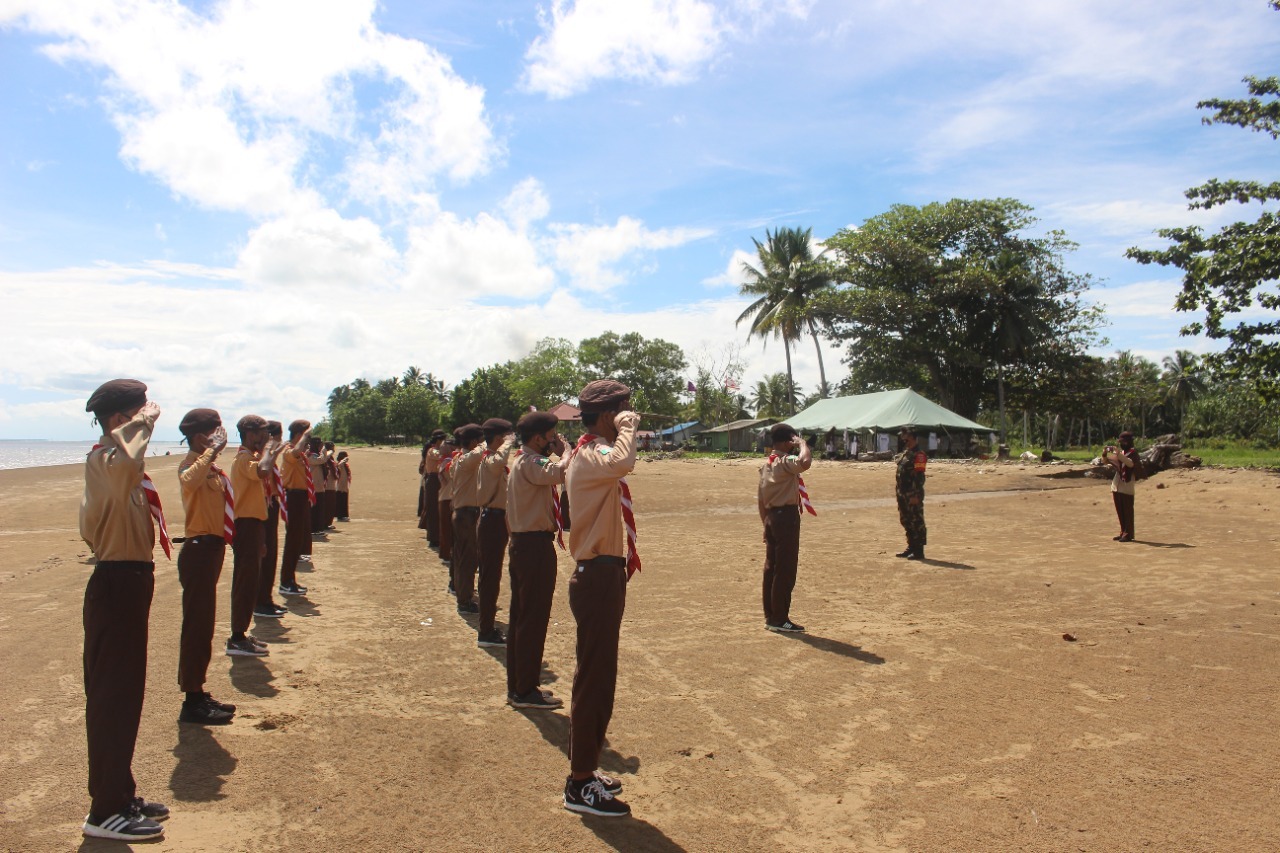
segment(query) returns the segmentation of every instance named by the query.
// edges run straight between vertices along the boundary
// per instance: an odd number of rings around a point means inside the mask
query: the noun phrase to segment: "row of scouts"
[[[280,521],[286,525],[277,592],[282,596],[306,596],[295,575],[300,561],[310,561],[314,529],[324,530],[335,517],[345,517],[350,471],[345,452],[335,456],[311,438],[309,421],[294,421],[284,442],[282,424],[249,414],[236,423],[240,444],[228,472],[216,464],[229,439],[216,410],[201,408],[187,412],[178,427],[191,448],[177,470],[186,522],[177,563],[183,614],[179,648],[178,685],[184,695],[179,722],[218,726],[231,722],[237,707],[214,699],[205,687],[216,621],[216,591],[228,544],[233,550],[230,632],[225,649],[229,656],[265,657],[268,647],[247,631],[253,618],[278,619],[289,611],[274,601]],[[145,457],[160,407],[147,399],[145,383],[120,378],[101,385],[85,405],[104,432],[86,459],[85,490],[80,512],[80,531],[97,559],[86,589],[84,609],[84,670],[91,807],[82,828],[86,836],[133,841],[160,838],[169,808],[139,796],[131,768],[145,692],[149,613],[154,589],[153,549],[157,538],[169,558],[172,545],[159,496],[145,469]]]

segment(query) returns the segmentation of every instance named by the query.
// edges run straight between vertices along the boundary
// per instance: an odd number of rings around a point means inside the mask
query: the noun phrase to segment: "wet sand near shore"
[[[759,600],[763,547],[754,494],[759,460],[642,460],[631,478],[645,569],[629,586],[616,707],[602,769],[621,779],[634,819],[580,818],[560,808],[568,738],[568,712],[519,712],[506,707],[502,650],[476,648],[474,624],[458,616],[445,594],[446,572],[415,527],[416,450],[353,450],[352,520],[315,546],[314,571],[299,575],[310,595],[285,602],[291,615],[253,630],[272,650],[267,659],[225,658],[231,561],[224,565],[209,691],[241,707],[233,726],[180,726],[176,668],[180,592],[174,564],[158,558],[145,709],[133,768],[143,794],[172,806],[165,840],[147,848],[185,851],[498,850],[752,851],[889,850],[1280,850],[1280,726],[1280,476],[1265,471],[1167,471],[1137,487],[1137,544],[1114,543],[1115,519],[1105,481],[1046,477],[1061,468],[990,464],[931,464],[927,486],[928,562],[894,559],[904,542],[893,505],[891,464],[818,462],[806,479],[820,516],[805,519],[793,616],[809,633],[785,637],[764,631]],[[76,533],[83,466],[0,471],[0,850],[124,850],[123,843],[82,840],[78,827],[87,809],[80,620],[89,551]],[[573,672],[573,626],[565,589],[572,563],[562,556],[543,684],[567,701]],[[177,536],[182,532],[175,457],[147,460]]]

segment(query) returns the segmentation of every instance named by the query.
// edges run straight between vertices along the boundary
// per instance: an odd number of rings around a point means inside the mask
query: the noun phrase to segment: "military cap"
[[[104,417],[142,406],[146,401],[147,386],[140,381],[131,379],[115,379],[102,384],[92,393],[87,402],[85,411]]]
[[[579,409],[584,412],[602,412],[615,411],[619,405],[629,401],[631,394],[631,389],[623,383],[610,379],[601,379],[588,383],[579,394]]]
[[[460,444],[463,444],[483,438],[483,428],[477,424],[471,423],[459,427],[454,430],[454,435]]]
[[[289,430],[291,436],[298,436],[311,427],[310,422],[304,419],[298,419],[290,423]]]
[[[898,434],[900,436],[907,435],[916,436],[917,434],[915,425],[904,425],[899,429]]]
[[[519,433],[524,440],[536,435],[542,434],[556,427],[559,421],[555,415],[549,412],[539,411],[528,413],[522,416],[516,425]]]
[[[221,426],[220,414],[215,410],[208,408],[197,408],[190,411],[184,416],[179,424],[178,428],[182,435],[189,437],[193,435],[204,433]]]
[[[784,423],[780,423],[772,426],[770,430],[770,441],[775,444],[783,442],[788,442],[798,434],[795,428],[788,424]]]
[[[268,421],[260,416],[253,414],[249,414],[242,417],[237,423],[237,429],[242,434],[252,431],[268,429]]]
[[[504,435],[513,431],[513,425],[507,420],[500,418],[489,418],[481,426],[486,435]]]
[[[283,429],[281,422],[276,420],[267,420],[267,428],[270,435],[277,438],[282,437]]]

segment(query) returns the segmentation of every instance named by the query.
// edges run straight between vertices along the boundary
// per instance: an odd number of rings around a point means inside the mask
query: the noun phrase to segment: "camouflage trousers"
[[[898,494],[897,500],[900,522],[905,530],[908,549],[913,550],[924,547],[927,543],[927,534],[924,516],[923,499],[915,505],[910,504],[907,497]]]

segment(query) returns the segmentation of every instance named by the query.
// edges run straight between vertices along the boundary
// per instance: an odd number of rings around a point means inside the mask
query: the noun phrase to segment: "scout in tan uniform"
[[[483,431],[479,425],[469,424],[454,430],[461,451],[451,466],[453,485],[453,517],[454,551],[452,563],[452,574],[458,612],[464,615],[480,613],[480,609],[474,598],[475,577],[478,566],[477,531],[479,514],[478,491],[478,478],[479,468],[485,449],[482,443]]]
[[[247,634],[258,595],[259,571],[266,550],[265,531],[268,512],[263,482],[270,478],[276,457],[283,449],[282,445],[269,445],[268,421],[256,415],[246,415],[237,423],[241,444],[231,468],[231,483],[235,497],[235,528],[232,590],[231,595],[231,635],[226,644],[226,655],[261,657],[267,655],[266,645]]]
[[[439,558],[450,569],[448,588],[449,595],[455,594],[452,576],[453,538],[452,506],[453,490],[453,466],[458,448],[455,438],[447,438],[441,445],[441,460],[439,470],[440,487],[438,497],[438,518],[440,534],[439,545]]]
[[[507,465],[515,443],[512,423],[500,418],[490,418],[482,426],[485,442],[477,477],[477,499],[481,508],[477,529],[479,612],[478,647],[503,647],[507,642],[495,625],[502,566],[508,543],[506,510],[507,500]]]
[[[600,756],[614,704],[620,632],[629,572],[634,555],[624,518],[622,479],[634,468],[636,457],[635,434],[640,415],[630,410],[630,388],[614,380],[598,380],[586,385],[578,397],[586,433],[570,456],[566,471],[566,484],[575,515],[569,542],[576,567],[569,584],[570,607],[577,624],[576,663],[570,711],[570,751],[571,771],[564,788],[564,807],[573,811],[611,817],[629,815],[630,807],[615,797],[622,785],[598,772]]]
[[[534,412],[523,416],[516,426],[523,447],[512,456],[507,483],[507,519],[510,530],[509,574],[510,578],[510,599],[507,647],[507,701],[514,708],[553,709],[563,706],[562,700],[543,693],[538,685],[557,574],[556,538],[559,533],[557,490],[564,480],[564,471],[568,455],[564,440],[556,433],[557,417],[547,412]],[[560,461],[552,461],[547,454],[556,454]]]
[[[323,519],[323,529],[328,530],[335,529],[334,524],[337,514],[338,468],[337,470],[335,445],[332,441],[323,443],[323,451],[326,458],[325,465],[325,476],[326,474]]]
[[[178,474],[185,516],[184,541],[177,560],[178,576],[183,590],[178,672],[178,685],[185,695],[178,722],[220,726],[231,721],[236,706],[218,702],[204,690],[216,621],[216,592],[228,541],[234,536],[234,514],[229,481],[215,462],[228,441],[216,410],[199,408],[188,412],[178,427],[189,443],[190,451],[178,467]]]
[[[280,569],[279,594],[284,595],[306,595],[307,589],[297,584],[296,569],[300,557],[311,554],[311,505],[314,500],[313,484],[309,476],[309,465],[306,451],[310,437],[310,422],[300,419],[289,424],[290,441],[285,444],[280,459],[281,475],[286,492],[286,509],[287,513],[285,542]]]
[[[812,459],[810,448],[789,424],[777,424],[771,428],[770,438],[773,449],[768,461],[761,469],[758,490],[758,508],[763,525],[766,548],[763,581],[763,604],[766,628],[778,632],[803,632],[804,627],[791,621],[789,611],[797,574],[801,515],[799,475],[810,468]]]
[[[437,550],[440,546],[440,529],[439,502],[440,480],[439,471],[442,460],[440,445],[447,436],[442,430],[435,430],[431,435],[424,450],[423,465],[423,505],[420,512],[427,535],[428,546]]]
[[[254,614],[268,618],[281,616],[288,611],[273,600],[279,557],[279,523],[286,494],[278,463],[279,453],[283,452],[283,431],[281,421],[268,420],[268,450],[272,460],[271,473],[263,479],[263,490],[267,497],[267,519],[264,527],[265,537],[265,552],[259,568],[258,588]]]
[[[91,808],[81,830],[88,836],[133,841],[159,838],[164,830],[153,818],[168,816],[168,808],[137,796],[131,768],[145,692],[149,613],[154,587],[153,550],[156,534],[152,519],[163,525],[158,499],[150,501],[143,461],[160,408],[146,399],[146,385],[136,380],[116,379],[101,385],[86,404],[104,433],[86,459],[84,492],[79,519],[80,534],[96,556],[96,565],[87,585],[83,610],[85,711]]]
[[[312,437],[308,444],[307,460],[310,467],[314,494],[314,499],[311,506],[311,532],[313,537],[326,538],[325,505],[325,492],[327,487],[329,454],[324,449],[322,440]]]
[[[350,488],[352,478],[348,451],[340,451],[337,455],[335,464],[337,472],[337,492],[336,517],[338,521],[350,522]]]

